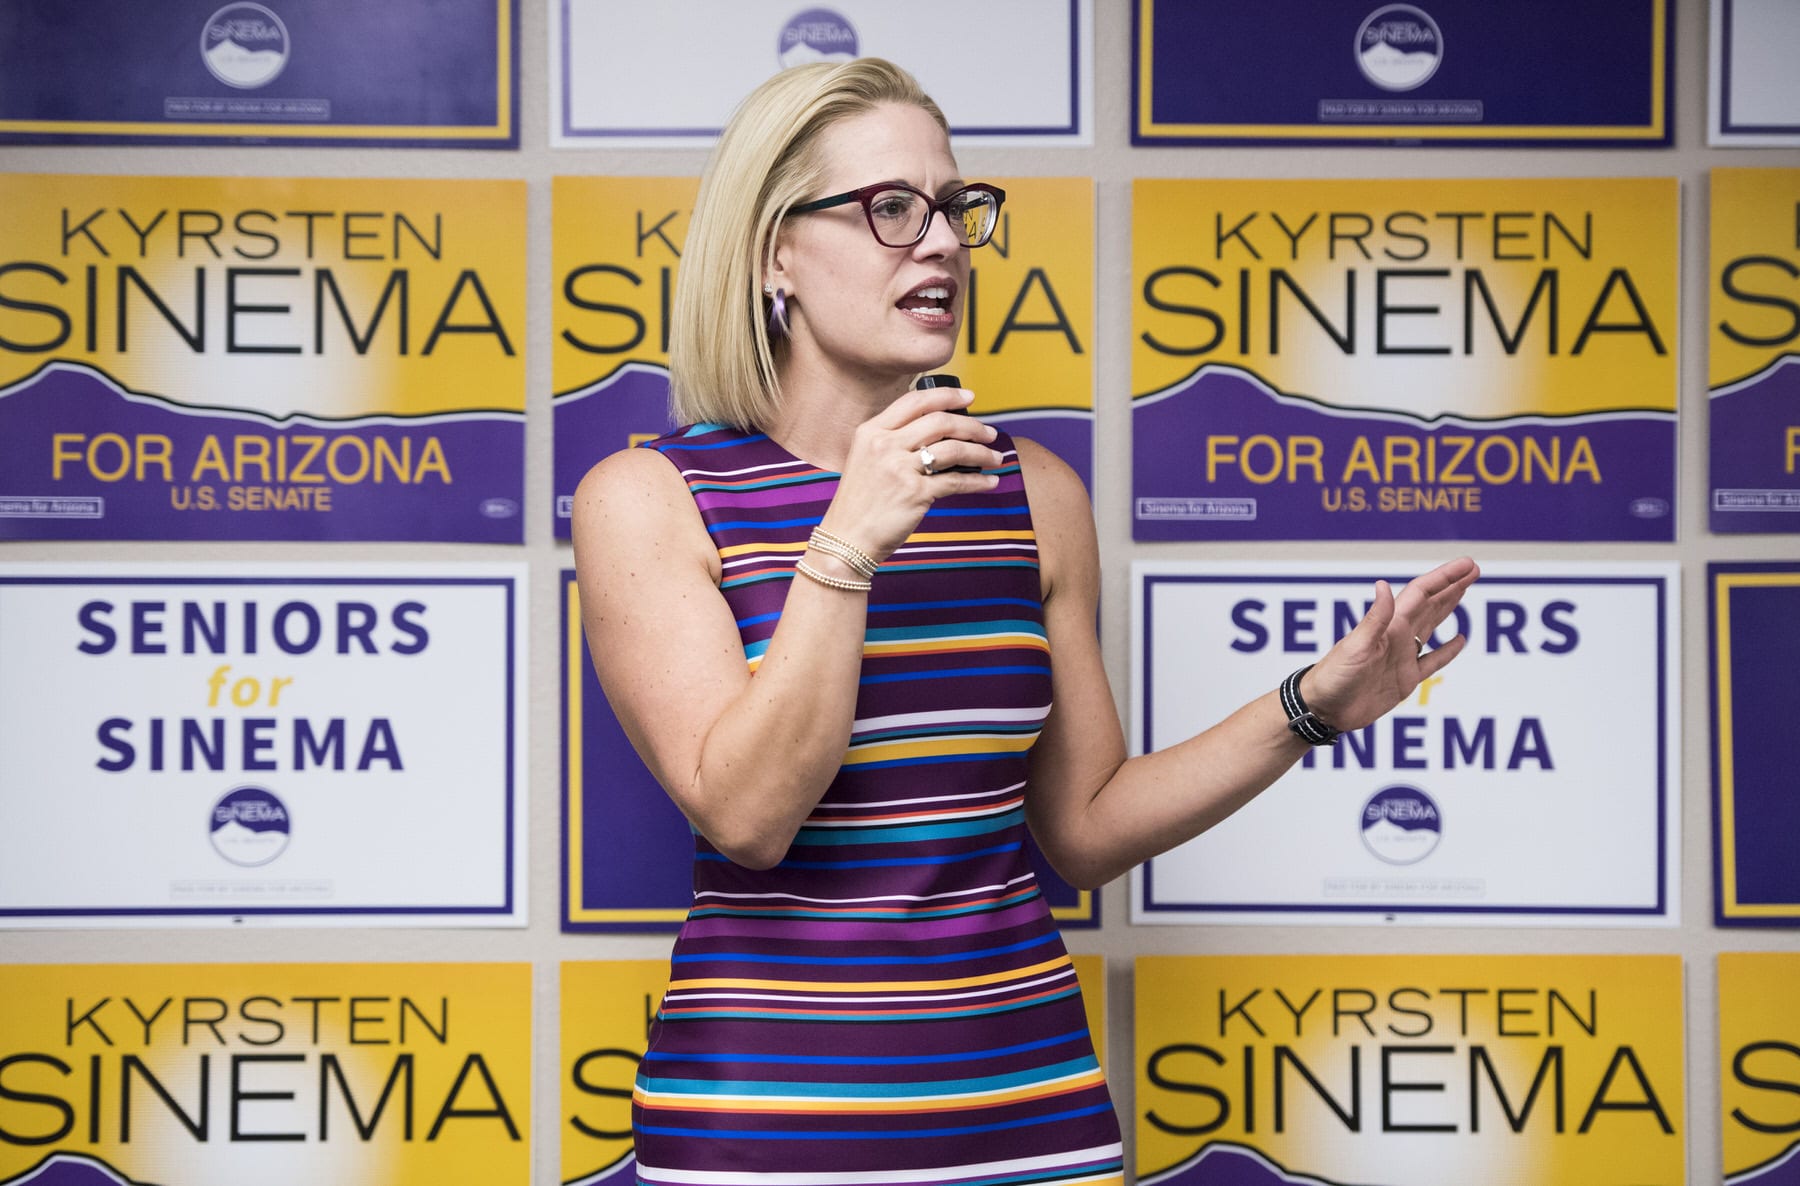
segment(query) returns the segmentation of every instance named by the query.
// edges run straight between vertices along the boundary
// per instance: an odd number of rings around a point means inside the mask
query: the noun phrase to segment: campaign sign
[[[1679,1185],[1685,1181],[1683,971],[1676,955],[1146,956],[1136,960],[1137,1182],[1147,1186],[1592,1186],[1601,1182]]]
[[[670,978],[671,963],[665,959],[564,962],[560,965],[561,1141],[560,1182],[567,1186],[638,1186],[633,1150],[631,1105],[638,1066],[647,1049],[648,1032]]]
[[[1800,1179],[1800,1015],[1794,1008],[1795,986],[1800,983],[1800,953],[1792,952],[1720,953],[1717,963],[1717,1005],[1719,1048],[1720,1098],[1724,1180],[1732,1186],[1789,1186]]]
[[[1708,565],[1716,890],[1715,920],[1718,925],[1800,926],[1800,863],[1795,860],[1795,838],[1800,835],[1800,796],[1796,796],[1787,723],[1800,715],[1800,690],[1793,677],[1800,663],[1800,564],[1790,563],[1714,563]]]
[[[562,570],[563,931],[675,931],[685,919],[693,900],[692,863],[694,845],[691,826],[639,757],[608,704],[588,656],[574,570]],[[1061,879],[1035,849],[1028,845],[1040,888],[1054,918],[1067,930],[1099,927],[1099,891],[1077,890]]]
[[[521,543],[524,451],[525,191],[524,182],[14,175],[0,178],[0,539],[385,540]]]
[[[518,146],[518,12],[514,0],[385,0],[377,5],[328,0],[165,0],[83,0],[77,10],[63,0],[15,0],[0,9],[0,144],[226,144],[513,148]]]
[[[1800,532],[1800,169],[1732,169],[1712,170],[1710,214],[1711,283],[1709,317],[1710,529],[1715,532]]]
[[[566,1186],[637,1186],[631,1129],[631,1106],[636,1075],[647,1048],[648,1031],[671,975],[668,959],[566,962],[561,965],[561,1077],[562,1153],[560,1181]],[[1105,976],[1102,956],[1071,956],[1082,989],[1088,1024],[1100,1062],[1105,1065]],[[797,1049],[811,1050],[803,1040]]]
[[[1420,0],[1420,4],[1324,0],[1261,0],[1253,4],[1206,0],[1137,0],[1134,4],[1133,145],[1273,144],[1278,145],[1665,146],[1671,143],[1673,0],[1617,0],[1573,9],[1558,0],[1517,0],[1501,5],[1479,0]]]
[[[690,178],[558,177],[553,180],[553,332],[555,535],[569,538],[575,487],[590,467],[615,451],[653,438],[671,427],[668,399],[669,320],[682,246],[699,181]],[[972,412],[1016,436],[1029,437],[1055,452],[1089,482],[1092,470],[1094,291],[1093,186],[1088,178],[989,178],[1008,195],[993,241],[972,253],[958,351],[946,368],[977,394]],[[794,294],[789,306],[804,317],[805,295]]]
[[[639,757],[607,703],[587,653],[574,570],[562,570],[563,926],[564,931],[675,931],[685,919],[693,898],[692,862],[694,847],[691,826]]]
[[[1672,925],[1679,920],[1679,581],[1675,565],[1494,565],[1426,644],[1440,646],[1461,632],[1469,641],[1457,659],[1378,721],[1312,750],[1269,788],[1214,828],[1133,870],[1133,923]],[[1417,563],[1235,565],[1142,561],[1134,565],[1132,745],[1141,754],[1173,746],[1268,692],[1289,672],[1314,662],[1363,618],[1380,577],[1399,590]],[[1601,720],[1591,693],[1608,688]]]
[[[961,338],[948,367],[976,395],[972,413],[1017,437],[1025,437],[1045,446],[1070,466],[1091,489],[1093,468],[1095,211],[1093,181],[1087,177],[992,177],[1008,195],[994,237],[987,246],[972,251]]]
[[[1547,180],[1137,180],[1133,214],[1133,519],[1137,539],[1467,539],[1671,541],[1675,530],[1678,187],[1674,179],[1592,178]]]
[[[26,927],[273,923],[523,926],[525,922],[526,759],[524,569],[514,565],[301,565],[0,565],[0,834],[0,925]]]
[[[550,11],[551,146],[556,147],[706,147],[720,132],[738,103],[771,75],[789,67],[872,56],[891,60],[910,70],[943,110],[957,139],[990,144],[1083,145],[1092,143],[1092,0],[990,0],[973,7],[950,0],[915,0],[902,6],[867,0],[837,0],[825,7],[765,0],[664,0],[651,5],[627,0],[551,0]]]
[[[1792,51],[1800,42],[1800,9],[1785,0],[1710,0],[1709,146],[1800,146],[1800,82],[1792,68]]]
[[[668,354],[673,288],[698,182],[695,178],[559,176],[552,179],[552,329],[554,530],[556,538],[569,539],[574,491],[587,470],[608,454],[656,437],[672,427],[669,403]]]
[[[526,963],[239,964],[0,965],[0,1171],[0,1182],[12,1186],[244,1186],[248,1183],[329,1183],[333,1186],[440,1186],[446,1182],[522,1186],[530,1180],[532,972]]]

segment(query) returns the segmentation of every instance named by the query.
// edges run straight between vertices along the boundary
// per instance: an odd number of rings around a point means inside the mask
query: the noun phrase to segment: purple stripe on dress
[[[814,482],[795,487],[767,487],[738,492],[704,491],[696,493],[696,503],[703,513],[725,511],[735,513],[744,507],[762,508],[794,506],[817,503],[822,509],[829,501],[830,491],[835,489],[835,481],[827,489],[827,483]]]
[[[988,913],[924,921],[910,921],[902,924],[909,937],[935,938],[979,934],[1013,925],[1024,915],[1040,915],[1048,922],[1048,908],[1039,897],[1016,906]],[[742,918],[707,918],[690,920],[683,928],[683,936],[704,937],[724,936],[763,939],[780,938],[796,924],[791,921]],[[840,942],[889,940],[896,923],[886,922],[818,920],[808,918],[804,923],[809,938]]]

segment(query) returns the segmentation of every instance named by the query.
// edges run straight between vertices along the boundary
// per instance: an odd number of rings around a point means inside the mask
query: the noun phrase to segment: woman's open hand
[[[1412,693],[1419,683],[1451,662],[1467,643],[1462,634],[1422,655],[1419,640],[1429,640],[1480,574],[1474,560],[1464,557],[1446,563],[1407,583],[1396,596],[1386,581],[1377,581],[1373,604],[1358,625],[1318,661],[1302,681],[1301,694],[1308,707],[1322,720],[1341,731],[1357,730],[1375,721]]]

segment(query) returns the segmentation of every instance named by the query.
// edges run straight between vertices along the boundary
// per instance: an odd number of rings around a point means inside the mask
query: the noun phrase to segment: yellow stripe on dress
[[[1036,739],[1037,733],[1019,734],[952,735],[933,738],[919,738],[854,747],[845,754],[843,766],[853,766],[874,762],[913,759],[924,757],[972,755],[1021,752],[1029,749]]]

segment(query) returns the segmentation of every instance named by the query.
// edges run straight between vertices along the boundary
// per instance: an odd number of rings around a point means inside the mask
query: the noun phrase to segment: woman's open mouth
[[[945,280],[932,280],[915,287],[897,302],[897,307],[917,321],[935,327],[952,326],[954,322],[953,304],[956,291],[955,283]]]

